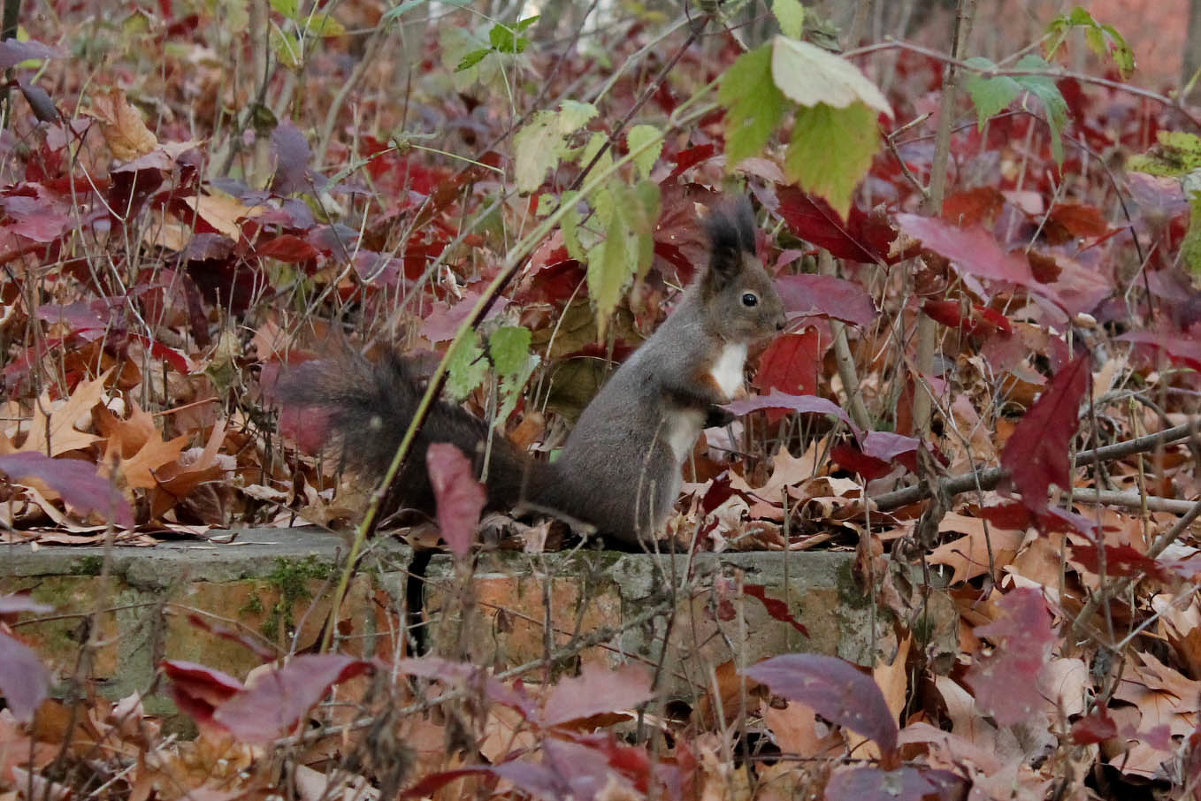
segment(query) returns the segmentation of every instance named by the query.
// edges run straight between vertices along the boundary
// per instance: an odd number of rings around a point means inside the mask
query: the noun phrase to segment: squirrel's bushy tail
[[[425,385],[407,361],[392,351],[374,363],[346,346],[337,357],[308,362],[291,371],[280,382],[278,396],[284,405],[319,409],[327,416],[329,439],[347,467],[365,479],[377,482],[384,476],[425,392]],[[434,512],[434,496],[425,468],[425,453],[430,443],[452,443],[472,459],[477,478],[483,468],[489,433],[489,425],[458,407],[437,400],[433,406],[391,491],[389,506]],[[489,508],[515,507],[522,498],[525,480],[535,464],[511,444],[501,432],[493,432],[487,486]]]

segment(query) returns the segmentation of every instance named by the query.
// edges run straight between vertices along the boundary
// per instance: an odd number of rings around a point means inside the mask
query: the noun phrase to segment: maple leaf
[[[187,444],[189,436],[181,435],[168,442],[159,439],[148,441],[131,457],[120,461],[121,474],[129,487],[147,489],[156,487],[158,483],[155,477],[155,471],[177,460]]]
[[[104,136],[114,156],[124,161],[129,161],[150,153],[158,145],[158,140],[146,126],[139,111],[130,103],[123,90],[115,87],[107,87],[92,94],[90,106],[84,112],[101,122]]]
[[[1010,471],[1012,484],[1021,492],[1023,505],[1037,514],[1046,510],[1049,485],[1054,484],[1062,488],[1071,487],[1071,461],[1069,446],[1079,427],[1078,411],[1081,400],[1087,393],[1091,379],[1089,368],[1092,359],[1084,353],[1060,369],[1021,421],[1008,441],[1001,457],[1001,464]]]
[[[1057,639],[1046,603],[1038,589],[1018,588],[1007,593],[997,604],[1004,614],[999,620],[973,629],[978,637],[992,641],[996,647],[991,654],[979,658],[968,672],[966,679],[974,691],[977,704],[1003,726],[1014,725],[1029,719],[1044,702],[1038,686],[1038,678]]]
[[[96,435],[80,431],[74,427],[77,421],[86,417],[95,405],[103,401],[105,382],[112,372],[112,367],[94,380],[80,382],[66,402],[52,411],[48,393],[43,393],[36,404],[29,434],[18,450],[26,452],[39,452],[53,457],[73,450],[86,449],[101,438]]]

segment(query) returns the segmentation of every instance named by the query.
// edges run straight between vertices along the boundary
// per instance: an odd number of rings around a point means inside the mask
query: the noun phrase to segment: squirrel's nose
[[[776,319],[776,327],[777,331],[784,331],[787,326],[787,320],[786,316],[782,315]]]

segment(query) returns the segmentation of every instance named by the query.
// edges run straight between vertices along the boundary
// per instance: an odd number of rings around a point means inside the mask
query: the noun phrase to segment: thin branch
[[[1201,118],[1197,117],[1184,106],[1180,98],[1175,98],[1133,85],[1063,69],[1042,70],[1022,68],[983,67],[949,56],[942,52],[911,43],[898,41],[887,41],[846,51],[843,55],[848,58],[889,50],[901,50],[916,53],[985,77],[1011,77],[1036,76],[1057,79],[1070,79],[1126,93],[1162,104],[1176,112],[1201,130]]]
[[[1132,454],[1150,451],[1158,447],[1195,436],[1201,427],[1201,418],[1155,433],[1078,453],[1075,458],[1075,464],[1085,464],[1095,460],[1112,461]],[[938,484],[940,490],[952,496],[977,489],[984,491],[993,490],[1011,475],[1006,468],[997,467],[964,474],[941,480]],[[903,489],[883,494],[869,500],[874,510],[884,512],[894,510],[926,499],[931,494],[927,484],[919,484]]]

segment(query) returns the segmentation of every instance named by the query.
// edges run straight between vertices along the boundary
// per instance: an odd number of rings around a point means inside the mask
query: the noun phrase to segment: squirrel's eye
[[[753,292],[747,292],[742,295],[741,300],[742,303],[745,307],[752,308],[758,305],[759,301],[759,297]]]

